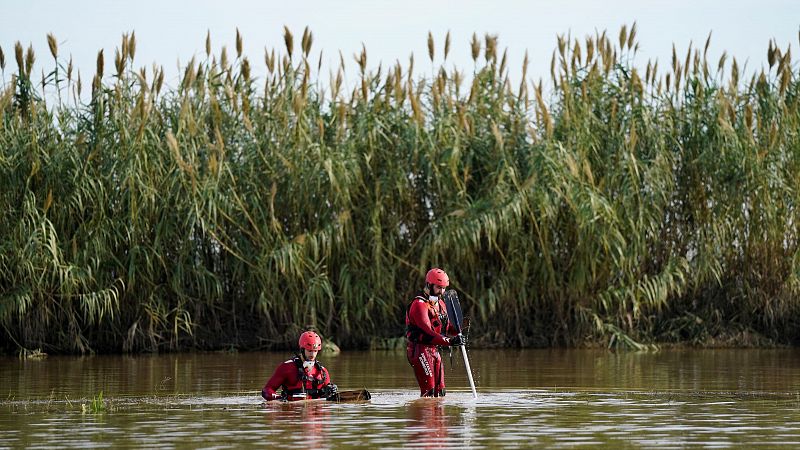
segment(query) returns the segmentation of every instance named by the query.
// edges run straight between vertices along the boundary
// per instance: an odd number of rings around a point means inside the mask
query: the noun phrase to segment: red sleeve
[[[446,339],[438,333],[433,330],[428,314],[428,307],[427,303],[419,299],[415,299],[412,303],[409,310],[409,319],[410,323],[420,328],[425,335],[430,338],[430,342],[423,342],[427,344],[446,346],[449,344]]]
[[[282,362],[276,369],[274,373],[262,389],[261,395],[267,401],[280,399],[280,394],[277,392],[287,381],[289,373],[294,367]]]

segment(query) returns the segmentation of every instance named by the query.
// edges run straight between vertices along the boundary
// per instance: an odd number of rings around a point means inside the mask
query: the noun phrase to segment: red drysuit
[[[329,396],[330,377],[327,369],[316,360],[308,373],[304,369],[302,360],[298,355],[279,365],[272,376],[262,389],[262,397],[267,400],[277,400],[281,399],[294,400],[300,400],[308,398],[320,398]],[[282,394],[277,394],[279,389],[283,389]]]
[[[444,302],[440,299],[433,304],[426,301],[426,297],[421,294],[413,299],[407,310],[406,314],[407,358],[413,369],[421,391],[421,396],[428,396],[439,397],[445,395],[445,389],[444,372],[437,346],[448,346],[449,342],[442,333],[456,334],[454,327],[449,323]]]

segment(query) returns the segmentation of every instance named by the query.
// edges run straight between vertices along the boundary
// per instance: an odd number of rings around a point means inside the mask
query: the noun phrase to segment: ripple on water
[[[124,446],[170,446],[185,445],[215,447],[269,442],[271,447],[288,448],[303,445],[324,447],[439,448],[503,447],[507,448],[635,445],[645,447],[678,448],[688,446],[721,447],[747,443],[791,445],[800,442],[800,429],[790,424],[800,423],[800,410],[794,396],[738,395],[715,398],[709,393],[674,392],[527,390],[480,392],[477,400],[467,391],[453,391],[438,399],[420,399],[413,390],[376,390],[370,402],[352,403],[311,402],[288,404],[262,401],[256,393],[235,393],[206,396],[190,395],[106,397],[104,413],[84,413],[80,407],[92,399],[11,401],[0,402],[0,430],[0,447],[50,446],[91,447],[110,442]],[[294,440],[286,441],[284,436],[295,436]]]

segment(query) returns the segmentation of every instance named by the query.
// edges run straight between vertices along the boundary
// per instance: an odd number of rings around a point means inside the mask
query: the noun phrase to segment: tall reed
[[[637,348],[659,342],[706,344],[795,343],[798,330],[798,181],[800,177],[798,75],[789,51],[769,44],[767,69],[746,79],[735,58],[707,61],[707,49],[689,48],[684,58],[674,51],[671,65],[636,61],[636,26],[614,38],[604,32],[578,40],[560,36],[552,59],[550,89],[526,81],[513,87],[495,35],[469,43],[475,66],[471,78],[440,63],[429,76],[414,74],[414,62],[368,71],[366,48],[356,57],[359,76],[352,86],[343,84],[344,60],[329,82],[320,80],[307,28],[296,53],[292,32],[285,30],[285,48],[265,51],[266,77],[254,78],[237,30],[236,54],[213,53],[209,35],[204,58],[186,63],[178,86],[165,88],[163,68],[135,68],[135,35],[124,35],[109,71],[102,51],[88,87],[59,53],[55,37],[47,36],[55,67],[34,83],[34,50],[15,46],[17,69],[0,93],[0,313],[4,351],[30,347],[60,352],[177,350],[191,348],[281,348],[292,344],[300,330],[310,326],[344,346],[365,345],[371,338],[401,336],[406,304],[428,267],[443,266],[461,293],[476,345],[565,346],[597,344]],[[449,53],[449,35],[441,54],[429,34],[429,57]]]

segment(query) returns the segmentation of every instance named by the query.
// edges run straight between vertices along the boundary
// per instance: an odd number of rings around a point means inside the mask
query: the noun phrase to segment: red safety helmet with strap
[[[321,350],[321,340],[320,336],[316,333],[312,331],[306,331],[300,335],[299,342],[299,347],[306,350],[313,351],[317,351]]]
[[[439,268],[433,268],[427,272],[426,277],[426,283],[439,286],[443,288],[449,286],[449,278],[447,274],[443,270]]]

